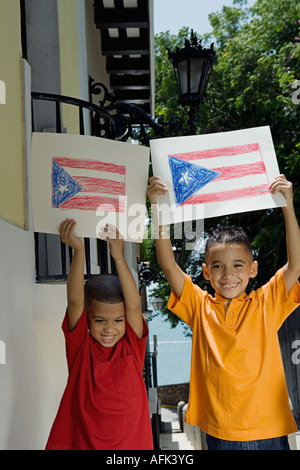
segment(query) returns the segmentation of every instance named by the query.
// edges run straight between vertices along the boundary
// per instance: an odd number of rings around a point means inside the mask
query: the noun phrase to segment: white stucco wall
[[[5,364],[0,364],[0,388],[1,392],[0,415],[0,449],[26,450],[33,449],[43,449],[65,384],[67,373],[66,369],[63,337],[60,330],[65,306],[65,285],[34,285],[34,250],[32,229],[26,232],[0,220],[0,299],[1,304],[0,327],[0,339],[4,342],[6,351]]]

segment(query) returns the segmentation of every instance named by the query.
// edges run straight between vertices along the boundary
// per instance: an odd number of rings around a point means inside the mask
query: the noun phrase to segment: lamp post
[[[163,308],[164,302],[161,298],[155,297],[152,300],[151,304],[152,304],[154,310],[157,311],[161,310]]]
[[[191,40],[186,39],[184,48],[176,48],[175,52],[168,49],[168,55],[169,59],[173,65],[176,80],[180,97],[179,101],[184,106],[189,108],[188,112],[190,121],[190,134],[195,134],[197,122],[196,119],[196,113],[200,104],[205,102],[203,95],[207,85],[212,68],[217,63],[217,58],[212,43],[209,49],[203,47],[191,29]]]

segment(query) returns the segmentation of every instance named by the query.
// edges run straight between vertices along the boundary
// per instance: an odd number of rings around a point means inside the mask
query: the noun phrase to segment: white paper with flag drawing
[[[77,221],[76,236],[96,238],[100,222],[101,227],[108,223],[116,226],[126,240],[139,242],[143,239],[144,224],[146,213],[146,190],[148,178],[149,158],[149,149],[142,146],[95,137],[65,134],[33,133],[32,146],[32,200],[35,232],[58,233],[58,228],[61,221],[67,218],[73,218]]]
[[[159,176],[168,187],[170,191],[164,196],[159,196],[157,201],[160,208],[160,222],[164,224],[200,219],[250,211],[285,206],[286,202],[282,194],[272,195],[269,190],[269,186],[276,176],[280,174],[269,126],[212,134],[183,137],[168,138],[155,140],[150,142],[153,176]]]

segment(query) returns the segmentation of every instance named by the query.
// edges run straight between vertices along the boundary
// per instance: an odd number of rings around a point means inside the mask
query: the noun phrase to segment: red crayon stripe
[[[101,206],[101,210],[111,212],[124,212],[124,201],[118,199],[100,196],[74,196],[74,197],[65,202],[58,207],[61,209],[73,209],[88,210],[92,210],[96,211],[99,206]]]
[[[245,145],[237,146],[224,147],[219,149],[212,149],[201,151],[196,151],[184,153],[172,154],[171,156],[187,161],[217,157],[236,156],[234,155],[244,154],[252,152],[259,151],[260,149],[258,142],[253,144],[249,144]]]
[[[99,178],[83,177],[73,176],[73,179],[82,187],[82,192],[86,192],[103,193],[115,195],[125,195],[125,182],[120,182],[104,179]]]
[[[126,174],[126,166],[109,163],[106,163],[93,160],[73,159],[65,157],[55,157],[54,160],[60,165],[64,167],[79,169],[86,169],[91,170],[104,171],[124,175]]]
[[[258,163],[249,164],[237,165],[233,167],[225,167],[215,168],[212,170],[222,173],[213,181],[221,180],[234,179],[247,176],[253,175],[262,174],[266,173],[266,169],[263,162],[256,162]]]
[[[218,202],[242,198],[252,197],[262,195],[270,192],[268,185],[264,184],[265,185],[261,185],[253,187],[237,189],[233,190],[207,194],[200,195],[196,195],[192,196],[186,201],[182,204],[198,204]]]

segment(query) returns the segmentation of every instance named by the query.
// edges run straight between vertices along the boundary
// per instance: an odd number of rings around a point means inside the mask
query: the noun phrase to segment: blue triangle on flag
[[[194,194],[214,179],[218,177],[221,173],[205,168],[171,156],[169,154],[169,164],[172,176],[176,205],[181,205]]]
[[[58,207],[66,201],[82,190],[81,186],[75,181],[73,177],[66,172],[63,167],[58,164],[53,158],[52,161],[52,207]]]

